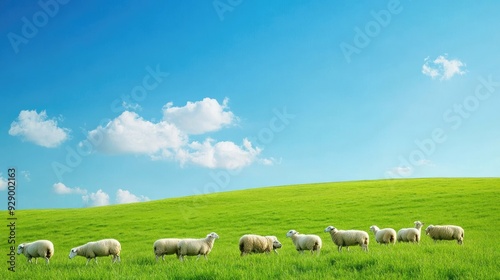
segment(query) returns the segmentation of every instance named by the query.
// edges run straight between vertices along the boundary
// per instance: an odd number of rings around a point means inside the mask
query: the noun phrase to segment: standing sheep
[[[29,263],[32,263],[31,259],[35,257],[35,263],[37,263],[37,258],[40,257],[45,258],[47,264],[49,264],[49,260],[54,254],[54,246],[52,242],[48,240],[40,240],[29,243],[23,243],[18,246],[17,254],[23,254],[26,256]]]
[[[426,229],[426,235],[429,235],[435,242],[438,240],[457,240],[457,243],[461,245],[463,244],[464,234],[464,230],[460,226],[450,225],[439,226],[439,225],[433,226],[435,225],[429,225]]]
[[[268,254],[272,249],[276,254],[278,253],[276,249],[281,248],[282,244],[278,240],[276,236],[263,236],[252,234],[248,234],[242,236],[239,241],[239,248],[242,256],[249,253],[264,253]]]
[[[286,235],[286,236],[291,238],[296,248],[296,249],[299,253],[303,253],[304,250],[310,250],[312,255],[316,250],[319,256],[322,245],[322,241],[320,237],[316,235],[308,234],[309,235],[302,234],[298,234],[300,233],[295,230],[289,230]]]
[[[397,235],[395,230],[391,228],[388,228],[380,229],[375,225],[374,225],[370,227],[370,230],[374,233],[376,242],[382,244],[391,244],[389,243],[395,244],[396,242]]]
[[[112,263],[116,262],[116,261],[120,262],[120,258],[121,244],[117,240],[113,239],[104,239],[97,241],[93,242],[89,242],[84,245],[79,246],[71,249],[70,251],[69,258],[71,259],[77,256],[82,256],[87,258],[86,266],[89,262],[93,257],[97,265],[97,257],[106,256],[112,255]]]
[[[215,239],[217,239],[220,237],[214,232],[208,234],[205,238],[199,239],[181,239],[177,246],[177,254],[180,261],[184,260],[183,256],[193,256],[198,255],[197,260],[202,254],[207,260],[207,256],[211,251],[213,247]]]
[[[364,251],[368,251],[369,239],[368,233],[364,231],[358,230],[339,230],[332,226],[328,226],[324,231],[330,233],[333,243],[338,246],[338,251],[341,252],[343,247],[347,247],[348,252],[349,250],[349,246],[360,245]]]
[[[399,230],[397,234],[397,241],[400,242],[412,242],[419,243],[420,239],[421,232],[421,228],[425,224],[419,221],[414,221],[415,227],[413,228],[404,228]]]
[[[177,254],[177,246],[181,239],[175,238],[166,238],[162,239],[159,239],[155,241],[153,245],[154,253],[156,257],[156,261],[158,261],[159,257],[161,256],[163,261],[165,255]]]

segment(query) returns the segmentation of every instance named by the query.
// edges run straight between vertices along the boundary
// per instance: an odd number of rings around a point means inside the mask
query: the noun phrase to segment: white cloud
[[[68,139],[69,130],[65,128],[59,128],[56,119],[49,119],[45,111],[41,111],[39,115],[35,110],[32,111],[24,110],[19,113],[17,120],[13,121],[9,130],[9,134],[13,136],[20,136],[24,140],[31,142],[44,147],[51,148],[56,147]]]
[[[119,116],[110,122],[104,127],[99,127],[89,132],[88,137],[94,139],[101,139],[100,144],[96,145],[96,150],[106,153],[116,154],[123,153],[140,154],[153,155],[160,152],[165,149],[173,148],[173,149],[181,147],[188,139],[176,126],[163,121],[156,123],[145,120],[134,112],[125,111]]]
[[[463,69],[466,65],[461,61],[457,59],[447,60],[447,54],[438,56],[435,60],[431,61],[429,57],[425,58],[424,63],[422,67],[422,74],[429,76],[433,79],[438,77],[442,80],[447,80],[451,79],[454,75],[462,75],[466,73]]]
[[[183,107],[174,107],[172,102],[167,103],[163,108],[164,120],[174,124],[181,130],[189,135],[208,133],[206,132],[216,131],[224,127],[234,123],[237,119],[231,111],[225,111],[229,108],[227,107],[228,99],[224,99],[223,103],[220,105],[216,99],[205,98],[201,101],[189,102]]]
[[[410,167],[404,166],[399,166],[391,169],[386,172],[387,176],[393,178],[407,177],[411,175],[413,172],[413,171]]]
[[[110,204],[110,202],[109,195],[100,189],[95,193],[91,193],[90,195],[86,195],[82,196],[82,199],[86,205],[90,203],[90,206],[105,206]]]
[[[137,196],[133,194],[127,190],[118,189],[117,193],[116,194],[116,203],[118,204],[129,203],[145,201],[149,201],[150,200],[148,197],[144,196]]]
[[[180,150],[177,154],[177,159],[182,163],[180,164],[191,163],[210,168],[215,168],[236,169],[244,167],[252,163],[261,152],[261,148],[254,148],[249,140],[245,139],[243,141],[243,145],[239,146],[232,142],[228,141],[224,141],[213,144],[215,140],[207,139],[203,143],[193,142],[187,146],[187,149]]]
[[[181,165],[193,164],[209,168],[215,168],[236,169],[247,166],[256,161],[266,165],[272,164],[272,160],[261,160],[257,158],[261,151],[258,147],[252,147],[252,143],[245,138],[241,146],[229,141],[217,142],[213,139],[207,138],[202,142],[195,141],[189,142],[189,135],[200,134],[221,129],[236,122],[237,118],[227,107],[228,99],[224,99],[221,105],[215,99],[205,98],[201,101],[189,102],[183,107],[173,107],[171,102],[163,107],[164,118],[158,122],[145,120],[135,112],[126,111],[103,126],[98,127],[88,133],[88,140],[94,144],[95,151],[111,154],[130,154],[147,155],[153,160],[177,160]]]
[[[8,182],[7,179],[5,179],[2,175],[2,173],[0,173],[0,191],[6,190],[8,186]]]
[[[72,188],[68,187],[64,184],[60,182],[53,184],[53,189],[56,194],[62,194],[60,195],[69,194],[80,194],[84,195],[87,194],[87,190],[79,188],[79,187]]]

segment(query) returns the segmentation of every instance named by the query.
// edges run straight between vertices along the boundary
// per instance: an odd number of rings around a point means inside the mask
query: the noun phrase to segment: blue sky
[[[7,168],[15,167],[16,171],[18,208],[80,208],[268,186],[333,181],[425,177],[498,177],[500,168],[500,74],[498,2],[410,1],[233,1],[70,1],[42,0],[38,2],[3,1],[1,5],[0,80],[2,85],[0,193],[6,194]]]

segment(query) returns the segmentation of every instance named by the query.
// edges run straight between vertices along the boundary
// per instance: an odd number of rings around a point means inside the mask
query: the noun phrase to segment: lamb
[[[38,240],[33,242],[27,243],[23,243],[18,246],[17,254],[23,254],[26,256],[29,263],[32,263],[32,258],[35,258],[35,263],[37,263],[37,257],[41,257],[45,258],[46,264],[49,264],[49,260],[54,254],[54,246],[52,242],[48,240]]]
[[[305,235],[306,234],[300,234],[295,230],[292,229],[287,232],[286,236],[291,238],[296,248],[296,249],[299,253],[303,253],[304,250],[310,250],[312,255],[315,252],[317,252],[319,256],[322,245],[322,241],[320,237],[316,235],[309,234]]]
[[[421,232],[421,228],[425,224],[419,221],[415,221],[414,224],[415,224],[415,228],[404,228],[399,230],[397,234],[397,241],[400,242],[412,242],[419,243],[420,239]]]
[[[239,241],[239,248],[242,256],[249,253],[264,253],[269,254],[272,249],[276,254],[278,253],[276,249],[281,248],[282,244],[278,240],[276,236],[263,236],[252,234],[248,234],[242,236]]]
[[[369,239],[368,233],[364,231],[358,230],[339,230],[332,226],[328,226],[324,231],[326,232],[330,232],[331,237],[334,244],[338,245],[338,251],[341,252],[343,247],[347,247],[347,250],[349,250],[349,246],[360,245],[364,251],[368,251]]]
[[[87,258],[86,266],[89,262],[93,257],[97,265],[97,257],[106,256],[112,255],[112,263],[115,263],[116,261],[120,262],[121,243],[115,239],[104,239],[97,241],[93,242],[89,242],[84,245],[79,246],[71,249],[70,251],[69,258],[71,259],[77,256],[82,256]]]
[[[205,238],[197,239],[181,239],[177,246],[177,254],[180,261],[184,261],[184,256],[193,256],[198,255],[197,260],[202,254],[206,260],[207,256],[211,251],[213,247],[215,240],[220,237],[214,232],[208,234]]]
[[[430,236],[435,242],[438,240],[457,240],[457,243],[461,245],[463,244],[464,234],[464,230],[460,226],[450,225],[439,226],[439,225],[433,226],[435,225],[430,225],[425,229],[426,235]]]
[[[391,244],[389,243],[395,244],[397,235],[395,230],[391,228],[387,228],[381,229],[375,225],[370,226],[370,230],[374,233],[376,242],[380,244]]]
[[[181,239],[175,238],[166,238],[162,239],[159,239],[155,241],[153,245],[154,253],[156,257],[156,261],[158,261],[159,257],[161,256],[163,261],[165,255],[177,254],[177,246]]]

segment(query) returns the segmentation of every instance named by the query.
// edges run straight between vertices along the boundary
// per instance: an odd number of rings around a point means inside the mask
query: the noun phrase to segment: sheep
[[[281,248],[282,244],[278,240],[276,236],[263,236],[252,234],[248,234],[242,236],[239,241],[239,248],[241,253],[240,256],[244,256],[245,254],[252,253],[264,253],[269,254],[272,249],[276,254],[278,253],[276,249]]]
[[[159,239],[155,241],[153,245],[154,253],[156,257],[156,261],[158,261],[159,257],[161,256],[163,261],[165,255],[177,254],[177,246],[181,239],[175,238],[166,238],[162,239]]]
[[[220,237],[214,232],[208,234],[205,238],[197,239],[181,239],[177,246],[177,254],[180,261],[184,261],[184,256],[193,256],[198,255],[197,260],[202,254],[206,260],[207,256],[211,251],[213,247],[215,239],[217,239]]]
[[[391,228],[387,228],[381,229],[375,225],[370,226],[370,230],[374,233],[376,242],[380,244],[391,244],[389,243],[395,244],[397,235],[395,230]]]
[[[349,250],[349,246],[360,245],[364,251],[368,251],[369,239],[368,233],[364,231],[358,230],[339,230],[332,226],[328,226],[324,231],[330,233],[333,243],[338,246],[338,251],[341,252],[343,247],[347,247],[348,252]]]
[[[404,228],[399,230],[397,234],[397,241],[400,242],[412,242],[419,243],[420,239],[421,232],[421,228],[425,224],[419,221],[414,221],[415,227],[413,228]]]
[[[27,243],[23,243],[18,246],[17,254],[24,254],[26,257],[28,262],[32,264],[32,258],[35,258],[35,263],[37,263],[37,257],[41,257],[45,258],[46,264],[49,264],[49,260],[54,254],[54,246],[52,242],[48,240],[38,240],[33,242]]]
[[[97,241],[93,242],[89,242],[85,244],[71,249],[70,251],[69,258],[72,259],[76,256],[82,256],[87,258],[86,266],[93,257],[97,265],[97,257],[106,256],[112,255],[112,263],[115,263],[116,261],[121,262],[120,258],[121,244],[115,239],[104,239]]]
[[[436,226],[432,225],[430,225],[425,229],[426,235],[430,236],[435,242],[438,240],[457,240],[457,243],[461,245],[463,244],[464,234],[464,230],[460,226],[450,225],[445,225],[441,226],[437,225]]]
[[[304,250],[310,250],[312,255],[316,250],[319,256],[322,245],[322,241],[320,237],[316,235],[309,234],[307,235],[303,234],[299,234],[297,231],[292,229],[287,232],[286,237],[287,237],[291,238],[295,246],[297,251],[302,254]]]

